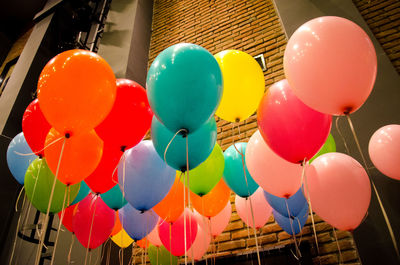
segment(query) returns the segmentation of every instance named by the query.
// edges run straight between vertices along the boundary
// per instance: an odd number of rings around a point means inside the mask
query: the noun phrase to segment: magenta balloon
[[[365,216],[368,209],[371,197],[371,191],[370,182],[367,174],[361,164],[351,157],[345,154],[339,153],[327,153],[315,159],[311,165],[307,169],[307,173],[306,190],[308,187],[312,210],[324,220],[333,226],[341,230],[353,231],[359,225]]]
[[[369,154],[372,161],[376,168],[385,175],[391,178],[395,179],[400,180],[400,165],[399,161],[400,155],[400,125],[392,124],[383,127],[376,131],[371,138],[369,144]]]
[[[147,238],[151,244],[157,247],[159,247],[163,244],[162,243],[159,236],[159,229],[160,219],[159,221],[152,231],[147,235]]]
[[[73,217],[72,224],[73,230],[80,243],[86,248],[94,249],[103,244],[109,237],[113,229],[115,221],[115,215],[114,210],[110,209],[102,200],[99,195],[96,195],[89,193],[77,206],[75,215]],[[89,240],[89,235],[90,237],[90,243]]]
[[[375,81],[377,70],[377,61],[376,54],[373,44],[366,33],[356,24],[349,20],[339,17],[327,16],[313,19],[307,22],[297,29],[291,37],[286,47],[284,58],[284,67],[285,75],[297,96],[307,105],[321,112],[333,115],[342,115],[346,113],[351,113],[359,109],[366,100],[371,92]]]
[[[273,152],[270,148],[264,141],[259,131],[256,131],[251,137],[246,148],[245,159],[248,170],[255,181],[266,191],[276,196],[288,198],[297,192],[301,185],[302,167],[298,164],[291,163],[285,160]]]
[[[196,219],[190,210],[186,208],[185,210],[186,214],[186,218],[184,218],[184,212],[174,223],[161,222],[159,226],[159,236],[161,241],[168,251],[169,251],[175,256],[179,256],[184,255],[191,246],[196,238],[198,225]],[[184,219],[186,219],[186,250],[185,248],[184,223]],[[169,237],[171,232],[171,238]]]
[[[273,151],[286,160],[293,163],[301,163],[304,159],[309,160],[318,152],[325,142],[329,134],[331,127],[331,116],[314,110],[307,106],[295,96],[286,80],[281,80],[270,87],[263,97],[258,108],[257,116],[258,126],[261,133],[265,141]]]
[[[206,253],[211,241],[211,237],[209,233],[204,229],[206,228],[199,225],[198,225],[196,238],[195,239],[192,245],[187,252],[188,257],[197,261],[201,259],[205,253]]]
[[[260,186],[251,196],[247,198],[243,198],[237,195],[236,194],[235,200],[235,204],[237,213],[241,219],[246,225],[250,227],[254,227],[258,229],[265,225],[270,217],[272,212],[272,207],[270,206],[265,198],[263,189]],[[251,205],[253,209],[253,215],[251,210]],[[254,215],[254,224],[253,221],[253,217]],[[251,199],[251,204],[249,203]]]

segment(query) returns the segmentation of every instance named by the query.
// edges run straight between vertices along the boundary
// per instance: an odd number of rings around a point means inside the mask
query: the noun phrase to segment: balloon
[[[303,191],[301,187],[295,194],[288,198],[283,198],[275,196],[265,191],[264,190],[264,194],[265,198],[272,208],[281,215],[282,215],[287,218],[289,218],[289,214],[290,212],[290,216],[295,217],[293,216],[298,216],[300,212],[304,207],[304,205],[308,204],[303,194]]]
[[[201,259],[205,253],[206,253],[211,241],[211,237],[208,231],[204,230],[206,229],[199,225],[197,227],[197,234],[195,239],[192,245],[187,252],[187,254],[188,258],[192,259],[192,258],[197,261]]]
[[[102,199],[107,205],[109,207],[114,210],[118,210],[124,206],[127,202],[124,198],[124,197],[120,189],[119,185],[115,185],[114,187],[105,193],[104,193],[100,195]]]
[[[191,202],[193,207],[202,215],[206,217],[212,217],[216,215],[223,210],[229,200],[230,196],[230,190],[222,178],[217,184],[208,194],[201,197],[193,193],[190,193]]]
[[[58,214],[60,221],[62,216],[62,212],[64,212],[64,217],[63,215],[62,223],[66,229],[73,233],[72,222],[74,213],[77,206],[78,205],[72,205],[70,206],[69,206],[62,211],[57,213]]]
[[[251,56],[244,52],[236,50],[226,50],[216,54],[215,57],[221,69],[224,83],[224,89],[220,105],[216,111],[216,115],[225,120],[232,122],[238,122],[246,119],[255,112],[262,96],[264,94],[265,84],[263,72],[256,60]]]
[[[334,139],[332,135],[330,133],[325,143],[318,152],[318,153],[313,156],[309,161],[311,164],[313,160],[314,160],[319,156],[326,153],[332,152],[336,152],[336,144]]]
[[[168,129],[154,116],[151,128],[151,135],[154,146],[163,161],[165,153],[165,162],[170,166],[177,170],[186,171],[187,159],[186,141],[188,140],[189,160],[189,168],[192,169],[196,168],[199,164],[206,160],[212,151],[217,139],[217,126],[214,117],[212,117],[203,125],[193,133],[189,134],[187,138],[180,134],[178,134],[174,139],[174,134]]]
[[[107,206],[98,195],[90,194],[78,204],[76,212],[73,218],[73,230],[78,240],[85,248],[94,249],[103,244],[111,234],[115,224],[115,212]]]
[[[121,231],[122,227],[122,225],[120,221],[118,211],[115,211],[115,223],[112,231],[110,235],[112,236],[117,234],[117,233]]]
[[[81,180],[80,185],[79,191],[78,193],[74,200],[72,201],[70,205],[73,205],[79,202],[85,198],[89,193],[90,191],[90,189],[83,180],[82,182]]]
[[[168,166],[157,154],[151,141],[145,140],[125,152],[125,159],[122,159],[119,164],[118,169],[119,184],[124,191],[125,199],[135,208],[140,211],[145,211],[150,209],[162,200],[167,194],[174,182],[175,170]]]
[[[153,209],[161,219],[167,222],[173,222],[179,218],[185,208],[184,203],[183,195],[185,186],[180,180],[182,173],[178,172],[176,176],[175,181],[172,186],[168,193],[158,204],[153,207]],[[186,196],[186,202],[188,202],[188,192],[187,187],[185,192]]]
[[[147,238],[151,244],[157,247],[163,246],[159,236],[159,224],[160,220],[159,220],[154,228],[147,236]]]
[[[317,158],[307,169],[306,189],[308,189],[313,211],[329,224],[341,230],[351,231],[355,229],[362,221],[368,209],[371,197],[371,191],[370,182],[367,174],[364,169],[356,160],[349,156],[341,153],[327,153]]]
[[[251,137],[248,143],[245,156],[246,158],[246,164],[249,171],[254,180],[266,191],[276,196],[288,198],[297,192],[301,185],[302,166],[288,162],[274,153],[264,141],[259,131],[256,131]]]
[[[13,138],[8,147],[7,152],[7,163],[10,170],[13,176],[20,184],[24,184],[25,174],[29,166],[37,157],[32,151],[27,143],[25,138],[23,132],[21,132]]]
[[[48,133],[51,128],[51,126],[45,118],[43,114],[40,109],[38,99],[36,99],[30,103],[24,113],[22,120],[22,130],[26,139],[26,140],[30,147],[36,155],[44,157],[44,145],[46,137]]]
[[[326,114],[321,113],[312,109],[299,100],[292,91],[287,80],[281,80],[271,86],[262,99],[257,112],[257,121],[259,129],[265,141],[274,152],[288,161],[294,163],[302,163],[304,159],[309,160],[318,152],[325,142],[329,134],[331,127],[331,116]]]
[[[272,207],[268,203],[264,196],[264,192],[260,186],[255,193],[249,197],[244,198],[237,195],[235,197],[235,204],[237,213],[241,219],[246,225],[250,227],[254,227],[258,229],[265,225],[270,217],[272,212]],[[254,209],[251,212],[251,206]],[[254,223],[252,222],[254,217]]]
[[[142,212],[135,209],[129,203],[119,210],[119,217],[122,225],[125,230],[131,238],[135,240],[139,240],[143,238],[153,230],[156,225],[159,218],[155,212],[151,209],[147,211]]]
[[[248,197],[256,191],[259,186],[253,179],[250,174],[246,166],[244,154],[245,154],[247,143],[235,143],[225,150],[224,154],[225,162],[225,167],[223,175],[224,180],[231,190],[241,197]]]
[[[44,213],[48,212],[47,211],[50,197],[55,177],[47,165],[46,160],[38,158],[31,163],[26,172],[24,185],[26,194],[28,198],[36,209]],[[57,213],[68,206],[67,199],[73,200],[78,193],[80,184],[78,184],[67,186],[56,179],[56,184],[54,190],[50,209],[50,213]],[[64,196],[65,198],[65,203],[63,208]]]
[[[163,246],[158,247],[153,245],[150,245],[148,249],[148,254],[150,261],[151,265],[177,265],[178,263],[178,257],[174,256]]]
[[[306,104],[319,111],[333,115],[349,114],[357,110],[365,102],[372,90],[375,81],[377,70],[377,60],[374,46],[366,33],[356,23],[340,17],[327,16],[313,19],[305,23],[293,33],[286,47],[284,58],[284,72],[295,94]]]
[[[290,235],[296,234],[300,233],[305,224],[308,217],[308,213],[309,207],[308,209],[308,204],[306,204],[301,211],[298,216],[296,216],[289,218],[282,215],[277,212],[277,211],[273,210],[273,213],[275,220],[281,228],[285,231]]]
[[[205,231],[210,234],[215,238],[221,234],[227,226],[229,223],[231,217],[232,209],[230,201],[228,201],[228,202],[223,210],[215,216],[214,217],[206,218],[196,211],[195,212],[194,214],[199,225],[202,226]]]
[[[39,78],[37,91],[40,108],[48,122],[58,131],[63,135],[68,133],[72,136],[79,133],[88,132],[99,124],[108,114],[113,106],[116,95],[116,83],[113,71],[106,61],[96,54],[89,51],[74,49],[59,54],[50,60],[43,69]]]
[[[143,249],[145,249],[149,247],[150,243],[146,237],[140,240],[136,241],[136,245],[142,248]]]
[[[198,225],[195,218],[190,210],[186,208],[184,213],[173,223],[161,222],[159,226],[159,234],[161,241],[168,251],[169,251],[175,256],[179,256],[184,255],[191,246],[196,238]],[[184,222],[186,218],[186,239],[183,233],[185,233]],[[186,241],[186,250],[185,247],[185,239]]]
[[[141,141],[149,129],[151,124],[151,120],[153,115],[149,105],[145,89],[136,82],[126,79],[117,79],[116,84],[116,99],[111,111],[102,123],[95,128],[96,132],[102,140],[113,146],[117,147],[123,150],[134,146]]]
[[[372,161],[376,168],[381,172],[387,176],[394,179],[400,180],[400,164],[398,159],[400,156],[400,125],[393,124],[391,125],[387,125],[381,128],[374,133],[370,140],[369,145],[369,154]]]
[[[132,244],[133,240],[126,232],[124,229],[122,229],[115,235],[111,236],[111,240],[117,245],[121,248],[126,248]]]
[[[47,136],[45,144],[47,147],[45,150],[45,155],[47,163],[54,174],[58,171],[57,178],[65,184],[74,184],[83,180],[95,170],[101,159],[103,147],[103,142],[96,134],[94,130],[78,135],[73,136],[70,138],[66,138],[53,128],[52,128]]]
[[[223,88],[222,74],[219,65],[213,56],[205,49],[197,45],[188,43],[181,43],[172,46],[161,52],[152,63],[148,72],[146,85],[147,89],[147,93],[150,105],[156,116],[164,125],[174,133],[181,129],[185,129],[190,133],[194,132],[212,117],[221,99]]]
[[[196,194],[200,196],[208,194],[212,189],[220,180],[223,174],[225,165],[223,152],[218,144],[216,143],[212,152],[207,159],[196,168],[189,171],[189,183],[186,183],[190,190]]]

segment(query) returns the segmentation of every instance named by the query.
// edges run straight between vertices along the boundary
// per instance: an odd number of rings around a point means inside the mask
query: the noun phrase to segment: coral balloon
[[[30,147],[36,155],[44,157],[44,145],[46,137],[51,128],[51,126],[46,119],[40,109],[38,99],[36,99],[30,103],[24,113],[22,120],[22,130],[26,139],[26,140]]]
[[[245,198],[239,197],[241,196],[236,195],[235,200],[235,204],[237,213],[241,219],[246,225],[250,227],[254,227],[258,229],[265,225],[270,217],[272,212],[272,207],[268,203],[264,196],[264,192],[260,186],[255,193],[249,197]],[[254,217],[254,222],[252,221]]]
[[[129,235],[133,240],[139,240],[143,238],[149,234],[154,228],[158,222],[159,218],[152,209],[143,212],[137,210],[128,203],[124,207],[119,210],[119,215],[121,223],[124,229]]]
[[[121,248],[126,248],[132,244],[133,243],[133,239],[128,235],[124,229],[122,229],[115,235],[111,236],[111,239],[115,244]]]
[[[264,75],[257,61],[250,55],[244,52],[236,50],[226,50],[214,55],[221,69],[224,83],[223,93],[220,105],[216,111],[216,115],[225,120],[232,122],[237,122],[246,119],[255,112],[265,89]]]
[[[115,77],[111,68],[104,59],[95,53],[83,50],[70,50],[59,54],[50,60],[43,69],[39,77],[37,93],[40,107],[47,121],[58,131],[64,136],[67,132],[72,136],[76,134],[90,131],[98,125],[108,114],[113,106],[116,95],[116,86]]]
[[[375,81],[377,70],[377,60],[374,46],[366,33],[356,23],[340,17],[328,16],[313,19],[305,23],[294,32],[287,45],[284,56],[284,68],[285,74],[295,94],[306,104],[312,108],[321,112],[333,115],[341,115],[351,113],[359,109],[366,100],[371,92]]]
[[[206,227],[203,227],[199,225],[197,227],[197,234],[195,239],[192,245],[187,252],[187,254],[188,258],[192,259],[192,258],[197,261],[201,259],[205,253],[206,253],[211,241],[211,238],[210,233],[206,230]]]
[[[76,204],[74,205],[69,206],[62,211],[60,212],[58,212],[59,219],[61,220],[62,214],[64,211],[64,217],[63,215],[62,223],[66,229],[73,233],[72,222],[74,213],[77,206]]]
[[[349,156],[341,153],[328,153],[319,157],[309,166],[307,170],[306,189],[308,189],[313,211],[330,224],[338,229],[350,231],[355,229],[362,221],[368,209],[371,197],[371,191],[370,182],[367,174],[363,167],[356,160]]]
[[[160,219],[157,224],[151,232],[146,236],[150,243],[155,246],[158,247],[162,246],[162,243],[159,236],[159,229]]]
[[[329,134],[331,127],[331,116],[326,114],[321,113],[312,109],[299,100],[292,91],[287,80],[281,80],[271,86],[262,99],[257,112],[257,121],[259,129],[265,141],[274,152],[288,161],[294,163],[302,163],[304,159],[309,160],[319,151],[325,142]]]
[[[115,235],[119,232],[121,231],[122,227],[122,225],[120,221],[118,211],[115,211],[115,223],[113,229],[111,233],[111,236]]]
[[[92,173],[96,168],[101,160],[103,149],[103,142],[97,135],[94,130],[67,138],[52,128],[47,136],[45,144],[47,147],[45,150],[45,155],[47,163],[54,174],[56,174],[58,168],[58,173],[57,178],[66,185],[80,182]]]
[[[297,192],[301,185],[302,168],[300,165],[291,163],[285,160],[274,153],[264,141],[259,131],[256,131],[251,137],[247,145],[245,157],[246,157],[246,164],[249,171],[254,180],[266,191],[276,196],[288,198]]]
[[[394,179],[400,180],[400,164],[398,159],[400,156],[400,125],[392,124],[393,125],[388,125],[381,128],[376,131],[371,138],[369,144],[369,154],[372,161],[376,168],[381,172],[387,176]]]
[[[140,240],[136,241],[136,245],[137,245],[143,249],[145,249],[149,247],[150,243],[146,237]]]
[[[332,135],[330,133],[326,141],[319,151],[318,152],[318,153],[313,156],[309,161],[309,163],[313,163],[311,162],[317,158],[317,157],[322,155],[323,154],[331,152],[336,152],[336,144],[334,139]]]
[[[158,247],[153,245],[150,245],[148,249],[148,254],[150,262],[153,265],[177,265],[178,263],[178,257],[174,256],[163,246]]]

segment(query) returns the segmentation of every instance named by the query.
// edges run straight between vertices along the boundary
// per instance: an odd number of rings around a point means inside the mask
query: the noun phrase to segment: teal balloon
[[[90,189],[84,181],[81,181],[80,183],[80,187],[79,191],[77,195],[70,205],[73,205],[81,201],[82,200],[89,194],[90,190]]]
[[[118,210],[128,203],[127,202],[124,197],[118,184],[113,187],[113,188],[106,192],[100,195],[102,199],[107,205],[110,208],[114,210]]]
[[[212,54],[200,46],[194,44],[184,43],[171,46],[160,53],[156,58],[149,69],[146,84],[147,90],[147,94],[151,108],[158,119],[170,130],[174,133],[181,129],[186,129],[189,133],[193,133],[212,117],[216,110],[222,97],[223,87],[223,82],[221,70],[216,60]]]
[[[326,153],[335,152],[336,152],[336,144],[334,139],[332,135],[330,134],[329,134],[327,139],[323,146],[321,148],[309,161],[309,163],[310,163],[318,157]]]
[[[155,148],[160,157],[164,160],[164,154],[169,142],[170,144],[165,155],[165,162],[170,166],[177,170],[186,171],[186,166],[187,160],[186,153],[186,137],[180,134],[177,135],[171,143],[171,140],[175,135],[168,129],[154,116],[152,121],[151,132],[152,140]],[[217,126],[214,117],[212,117],[196,131],[188,135],[189,165],[189,170],[193,169],[206,160],[211,153],[215,145],[217,137]]]
[[[224,152],[225,166],[223,177],[226,183],[232,191],[234,191],[238,196],[243,197],[248,197],[256,191],[259,186],[253,179],[250,174],[247,168],[244,155],[246,149],[247,143],[236,143],[232,145]],[[245,167],[246,176],[245,176],[243,168],[243,162]],[[242,153],[244,161],[242,162],[242,157]],[[247,177],[247,183],[245,182]],[[240,153],[237,151],[239,149]]]

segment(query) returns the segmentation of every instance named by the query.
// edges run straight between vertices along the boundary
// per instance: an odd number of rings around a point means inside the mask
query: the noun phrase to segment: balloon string
[[[72,233],[71,237],[71,241],[69,250],[67,259],[68,265],[72,264],[71,263],[71,256],[74,243],[75,239],[74,233]]]
[[[21,195],[24,190],[24,187],[26,186],[22,186],[22,187],[17,198],[15,205],[15,212],[18,212],[18,206]],[[22,207],[20,208],[23,208],[25,202],[25,198],[24,196],[24,201]]]
[[[109,265],[110,261],[111,247],[112,243],[111,245],[111,241],[108,247],[107,256],[106,261],[106,265]]]
[[[13,138],[2,134],[0,134],[0,136],[10,140],[13,140]]]
[[[187,134],[187,130],[185,129],[181,129],[177,131],[167,145],[167,146],[164,152],[164,160],[167,165],[168,165],[166,158],[166,155],[169,148],[175,137],[181,132],[186,132]]]
[[[96,260],[94,264],[97,264],[99,260],[101,262],[103,260],[106,244],[109,242],[110,238],[109,238],[105,241],[106,242],[102,244],[102,248],[101,249],[100,255],[97,255],[97,256]]]
[[[157,252],[156,257],[156,264],[158,265],[159,262],[158,261],[159,247],[156,247],[156,254]],[[171,265],[172,265],[172,264],[171,263]]]
[[[302,256],[297,243],[296,235],[293,224],[292,216],[289,209],[287,201],[287,199],[285,199],[285,202],[288,215],[291,228],[292,232],[293,239],[295,244],[296,254],[297,255],[294,255],[297,260],[299,260],[299,256],[300,257]]]
[[[38,265],[40,260],[42,249],[44,243],[45,231],[47,230],[48,224],[48,220],[51,206],[55,189],[62,159],[67,138],[63,137],[64,140],[61,149],[59,159],[57,166],[55,178],[54,178],[50,195],[47,209],[42,229],[43,232],[41,234],[36,256],[35,265]]]
[[[346,152],[349,156],[350,154],[350,152],[346,141],[345,138],[342,133],[339,126],[339,122],[340,116],[337,116],[335,122],[337,131],[340,136],[346,150]]]
[[[85,259],[85,260],[84,264],[86,265],[87,263],[88,252],[89,252],[91,240],[93,226],[94,224],[94,219],[96,211],[98,199],[97,196],[99,196],[100,195],[96,195],[96,200],[94,203],[94,208],[92,216],[91,224],[89,232],[88,243],[86,250]]]
[[[144,264],[144,252],[141,248],[141,257],[142,265]]]
[[[207,221],[207,220],[205,216],[204,215],[200,215],[202,216],[203,226],[201,227],[209,227],[209,231],[203,231],[205,232],[204,235],[205,240],[204,241],[205,249],[207,249],[207,233],[209,233],[210,238],[212,238],[211,231],[211,221],[210,221],[208,226]],[[201,200],[202,213],[204,213],[204,202],[205,201]],[[205,257],[206,263],[206,265],[207,265],[207,254]]]
[[[346,115],[348,122],[349,126],[351,130],[355,141],[359,152],[361,156],[364,166],[368,175],[379,204],[381,211],[386,223],[392,242],[395,251],[398,259],[400,262],[400,255],[398,247],[391,224],[388,217],[387,213],[381,200],[380,194],[379,193],[373,180],[370,173],[366,160],[362,150],[356,133],[351,119],[349,115]]]
[[[25,201],[26,203],[25,196],[24,197],[23,203],[21,209],[21,213],[20,213],[18,218],[17,225],[14,238],[12,251],[10,257],[9,265],[13,264],[12,263],[13,258],[14,254],[16,248],[17,240],[18,233],[20,229],[21,219],[23,215],[23,211],[25,207]],[[19,197],[24,189],[24,186],[23,186],[18,196]],[[16,213],[18,211],[17,206],[17,204],[15,206]],[[18,197],[17,202],[18,202],[19,198]]]
[[[298,244],[299,248],[300,247],[302,240],[303,234],[301,225],[300,221],[298,217],[295,217],[295,220],[297,220],[298,225],[300,233],[300,238]],[[306,214],[308,214],[307,212]]]
[[[91,262],[93,251],[90,250],[89,253],[89,265],[91,264]]]
[[[40,153],[42,152],[49,147],[54,144],[58,142],[64,138],[65,139],[67,139],[63,136],[61,136],[50,143],[42,149],[38,151],[35,153],[36,152],[28,153],[20,153],[16,151],[13,152],[16,154],[22,156],[26,156],[37,155],[35,154]]]
[[[122,159],[125,159],[125,151],[123,151],[123,153],[120,158],[112,173],[111,178],[112,176],[112,181],[116,184],[120,183],[119,182],[114,180],[114,174],[115,174]]]
[[[119,264],[122,265],[123,264],[121,256],[121,252],[123,249],[124,248],[120,248],[118,254],[119,260]]]
[[[336,231],[334,227],[332,227],[333,232],[335,239],[337,247],[339,254],[339,265],[341,265],[343,261],[343,259],[340,247],[337,236]]]
[[[187,183],[187,187],[190,187],[189,168],[189,140],[188,142],[189,135],[186,135],[186,165]],[[189,229],[190,237],[192,238],[193,234],[192,236],[192,216],[190,213],[189,218]],[[191,203],[190,192],[188,189],[188,207],[191,207]],[[194,265],[194,257],[193,248],[191,248],[192,255],[191,259],[192,263],[192,265]],[[185,185],[184,190],[186,187]]]

